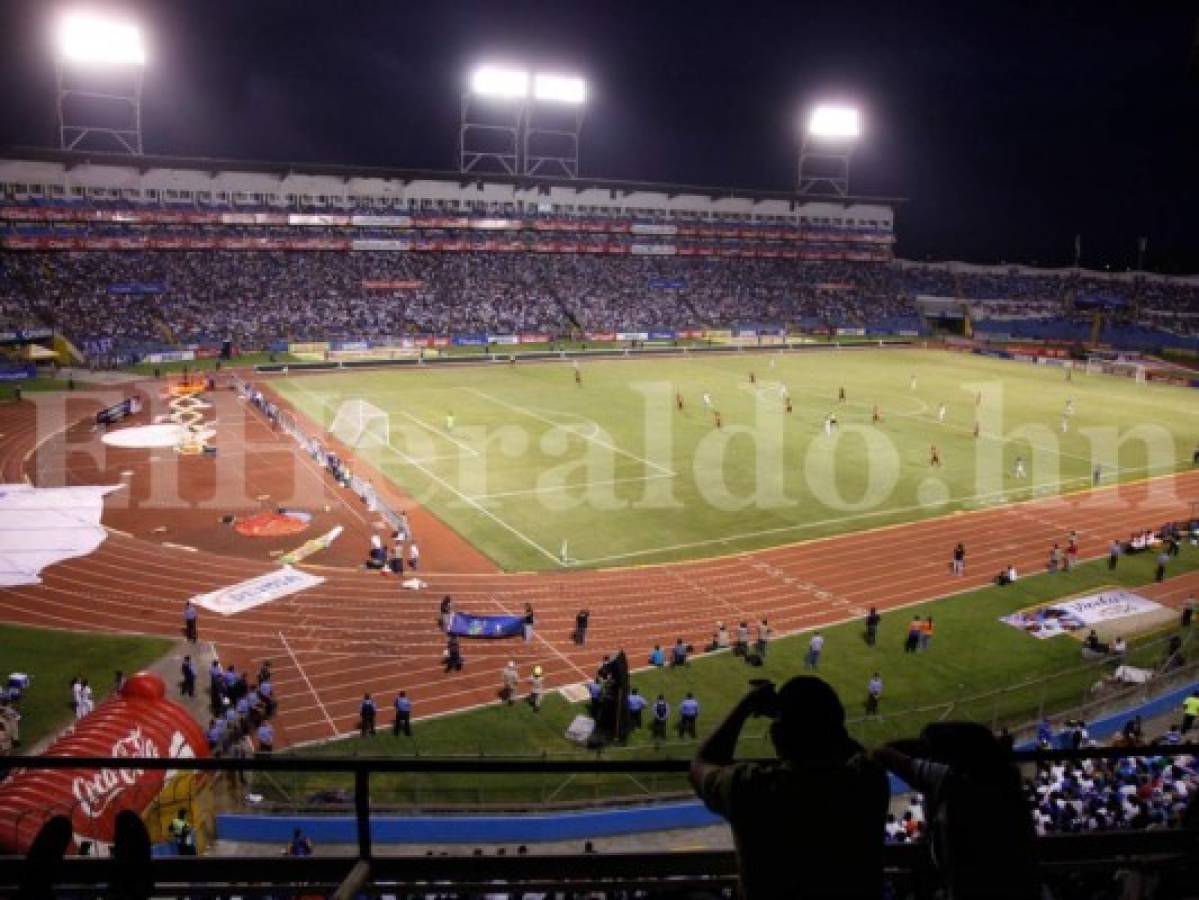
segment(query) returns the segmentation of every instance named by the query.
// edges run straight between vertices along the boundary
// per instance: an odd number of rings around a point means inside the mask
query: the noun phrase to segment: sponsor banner
[[[658,329],[649,331],[648,340],[672,340],[676,339],[676,331],[669,329]]]
[[[147,295],[164,293],[166,289],[164,284],[156,282],[147,282],[143,283],[114,283],[109,285],[107,293],[117,295]]]
[[[467,335],[453,335],[451,339],[452,344],[456,346],[482,346],[488,344],[488,338],[486,334],[469,334]]]
[[[1194,382],[1190,379],[1178,376],[1164,374],[1154,371],[1149,371],[1146,376],[1148,380],[1157,383],[1167,384],[1172,386],[1187,387],[1193,386]]]
[[[616,332],[597,332],[589,331],[584,333],[584,337],[590,341],[608,342],[616,340]]]
[[[715,340],[728,339],[732,337],[732,331],[728,329],[707,329],[703,331],[702,337]]]
[[[195,352],[191,350],[182,350],[180,351],[161,351],[149,353],[143,358],[145,362],[154,364],[172,362],[191,361],[195,359]]]
[[[671,224],[635,223],[630,226],[629,230],[632,234],[639,235],[661,235],[666,236],[678,234],[678,226]]]
[[[520,343],[520,337],[517,335],[491,335],[490,338],[492,343],[499,345],[515,345]]]
[[[19,366],[5,365],[0,367],[0,381],[9,382],[24,380],[32,378],[36,376],[36,365]]]
[[[675,255],[677,251],[675,245],[670,243],[657,243],[653,244],[635,243],[629,246],[629,252],[635,255],[664,256]]]
[[[443,348],[450,345],[450,338],[443,336],[433,336],[425,339],[425,347]]]
[[[47,328],[41,329],[20,330],[0,332],[0,343],[20,343],[51,338],[53,331]]]
[[[522,222],[518,220],[494,218],[472,219],[469,224],[471,229],[480,230],[519,230],[522,226]]]
[[[346,215],[324,214],[288,214],[287,219],[287,224],[305,226],[345,226],[350,224],[350,217]]]
[[[266,239],[272,249],[303,250],[332,250],[343,251],[349,248],[349,243],[346,239],[308,237],[310,238],[295,238],[271,242],[270,239]]]
[[[500,638],[522,636],[523,617],[510,615],[475,616],[461,613],[454,613],[449,629],[450,634],[473,638]]]
[[[418,227],[440,229],[468,229],[470,226],[470,219],[463,217],[444,217],[434,216],[432,217],[421,217],[416,219],[415,223]]]
[[[738,338],[752,338],[757,337],[758,333],[757,329],[751,328],[739,328],[734,331],[734,336]]]
[[[352,226],[364,227],[409,228],[413,227],[413,219],[409,216],[371,215],[354,215],[349,218]]]
[[[677,336],[681,339],[702,339],[705,337],[705,333],[703,329],[684,329],[677,332]]]
[[[548,343],[550,340],[550,335],[543,333],[523,333],[519,335],[519,340],[521,344],[533,344]]]
[[[362,288],[366,290],[415,290],[424,287],[425,282],[421,280],[372,280],[364,279],[361,283]]]
[[[616,339],[622,341],[643,341],[649,339],[649,333],[644,331],[638,332],[616,332]]]
[[[658,278],[649,278],[647,284],[648,288],[652,290],[675,290],[684,289],[688,286],[686,280],[682,278],[668,278],[660,277]]]
[[[330,349],[337,351],[360,351],[370,349],[370,343],[365,340],[356,340],[354,341],[335,341],[330,344]]]
[[[848,336],[864,336],[866,332],[864,328],[860,327],[839,327],[835,329],[837,335]]]
[[[293,342],[288,345],[287,349],[294,354],[303,354],[322,353],[330,349],[330,342]]]
[[[355,239],[350,241],[350,249],[354,251],[383,251],[388,252],[409,251],[413,249],[413,242],[408,240],[382,239]]]
[[[288,225],[289,215],[281,213],[222,213],[219,217],[220,224],[245,225]]]
[[[1123,590],[1113,589],[1068,600],[1036,607],[1001,617],[999,621],[1017,628],[1039,639],[1043,639],[1091,628],[1099,624],[1164,609],[1160,605],[1137,594]]]
[[[285,565],[279,571],[256,577],[231,586],[192,597],[190,602],[224,616],[236,615],[270,602],[322,583],[326,579]]]

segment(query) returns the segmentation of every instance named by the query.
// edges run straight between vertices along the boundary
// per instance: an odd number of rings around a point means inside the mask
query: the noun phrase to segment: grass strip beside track
[[[145,636],[126,636],[39,629],[0,623],[0,676],[6,681],[10,673],[23,672],[32,675],[32,684],[20,703],[20,733],[23,746],[30,747],[68,724],[74,716],[71,706],[70,681],[76,674],[88,679],[97,704],[111,693],[114,685],[114,672],[120,670],[129,674],[145,668],[166,653],[172,644],[171,640]]]
[[[1115,663],[1083,664],[1080,642],[1068,636],[1037,640],[999,621],[1000,616],[1031,606],[1108,587],[1136,588],[1152,581],[1153,554],[1124,558],[1114,573],[1102,561],[1085,564],[1068,573],[1033,575],[1007,587],[988,587],[884,615],[876,648],[867,647],[858,621],[825,629],[826,642],[819,674],[835,686],[847,707],[851,733],[868,746],[917,734],[926,722],[942,719],[972,719],[995,725],[1018,725],[1048,714],[1063,713],[1088,699],[1091,686],[1114,668]],[[570,704],[556,693],[547,697],[539,713],[523,702],[510,707],[496,703],[479,709],[414,723],[412,738],[391,735],[390,697],[379,697],[381,730],[374,738],[353,738],[302,749],[303,754],[403,756],[459,755],[584,758],[591,754],[567,742],[563,733],[576,715],[587,713],[584,704]],[[751,668],[728,652],[700,656],[684,668],[638,672],[632,682],[651,701],[662,692],[673,707],[668,743],[655,747],[647,727],[633,734],[627,746],[607,748],[605,754],[640,758],[691,757],[697,742],[678,739],[674,732],[678,703],[689,690],[701,701],[700,737],[716,725],[746,689],[749,677],[768,677],[779,683],[802,672],[808,633],[772,641],[764,668]],[[639,796],[687,789],[683,778],[614,776],[410,776],[372,778],[372,796],[375,804],[520,804]],[[351,786],[342,776],[297,775],[263,787],[271,797],[303,803],[323,791],[336,793]],[[934,616],[936,631],[929,651],[915,655],[902,652],[906,626],[913,615]],[[1163,631],[1131,639],[1128,663],[1150,666],[1160,660]],[[745,756],[769,755],[764,720],[752,720],[744,730],[739,752]],[[868,680],[878,670],[885,687],[879,719],[865,719],[862,708]],[[1188,546],[1171,565],[1171,575],[1199,569],[1199,550]],[[470,644],[464,650],[470,667]]]

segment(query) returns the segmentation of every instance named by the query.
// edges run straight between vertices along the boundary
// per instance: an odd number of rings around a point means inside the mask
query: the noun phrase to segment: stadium
[[[866,110],[835,96],[805,106],[792,185],[776,191],[593,177],[583,172],[593,84],[557,67],[479,64],[462,86],[455,168],[408,168],[144,153],[141,97],[154,73],[135,23],[79,15],[61,20],[55,145],[0,149],[0,675],[1,679],[0,891],[23,896],[546,896],[1187,896],[1196,870],[1193,799],[1199,780],[1188,732],[1199,711],[1192,617],[1199,600],[1199,276],[1156,271],[1105,267],[1061,266],[904,258],[905,197],[854,193],[862,143],[879,140]],[[805,863],[773,887],[762,873],[794,851]],[[786,803],[847,808],[814,823]]]

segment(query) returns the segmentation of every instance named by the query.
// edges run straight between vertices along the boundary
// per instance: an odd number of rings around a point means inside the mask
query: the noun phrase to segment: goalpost
[[[1087,375],[1100,374],[1105,374],[1135,379],[1136,384],[1143,385],[1149,383],[1148,368],[1143,362],[1135,360],[1126,360],[1105,358],[1100,356],[1089,356],[1086,365],[1086,371]]]
[[[390,442],[390,418],[388,413],[368,401],[356,398],[343,400],[328,428],[328,432],[350,448],[359,449],[388,446]]]

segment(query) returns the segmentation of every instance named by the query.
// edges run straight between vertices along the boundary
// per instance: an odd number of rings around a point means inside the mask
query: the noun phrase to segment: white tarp
[[[286,566],[277,571],[253,578],[234,585],[211,592],[197,595],[191,598],[192,603],[226,616],[234,615],[322,583],[326,579]]]
[[[1152,679],[1154,674],[1152,670],[1125,665],[1119,665],[1112,676],[1116,680],[1129,684],[1143,684],[1148,682]]]
[[[1160,605],[1139,595],[1124,590],[1114,589],[1041,606],[1001,617],[1000,621],[1022,630],[1038,638],[1046,638],[1094,627],[1098,624],[1162,609]]]
[[[123,485],[39,488],[26,484],[0,484],[0,588],[41,583],[39,574],[45,567],[64,560],[87,555],[95,550],[105,539],[107,532],[100,523],[105,495],[119,489]]]

